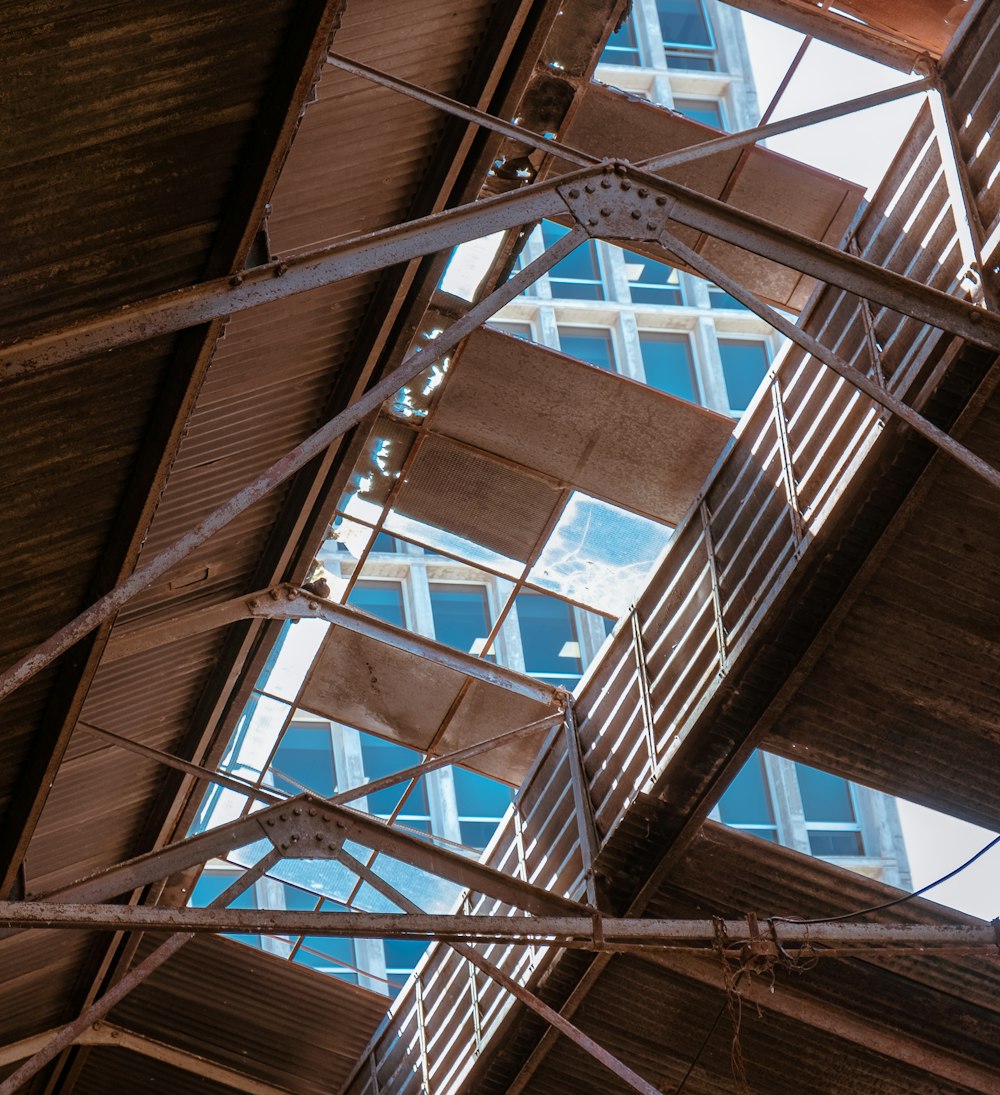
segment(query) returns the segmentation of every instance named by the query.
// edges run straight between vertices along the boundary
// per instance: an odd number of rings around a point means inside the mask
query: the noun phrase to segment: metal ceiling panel
[[[430,428],[503,458],[527,466],[592,495],[674,525],[680,521],[732,434],[733,419],[526,341],[484,328],[467,339],[451,376],[429,418]]]
[[[864,188],[771,151],[755,147],[739,170],[740,149],[723,152],[659,172],[662,177],[821,242],[838,245],[863,197]],[[711,127],[595,82],[588,88],[562,137],[566,144],[603,157],[636,162],[718,137],[720,133]],[[811,278],[771,261],[673,224],[678,237],[743,284],[778,306],[799,312],[816,283]],[[651,244],[628,245],[675,266],[679,264]]]
[[[554,705],[520,695],[484,681],[474,680],[458,670],[346,628],[331,627],[303,688],[299,704],[307,710],[426,753],[433,744],[437,755],[480,743],[552,713]],[[519,784],[536,756],[544,735],[538,734],[481,754],[468,762],[466,767],[513,784]]]
[[[547,529],[561,498],[558,487],[436,436],[427,436],[411,463],[394,508],[400,514],[482,545],[508,558],[527,563]]]

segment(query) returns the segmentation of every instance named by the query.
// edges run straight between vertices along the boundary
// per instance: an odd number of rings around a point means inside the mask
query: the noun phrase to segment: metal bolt
[[[611,216],[611,209],[607,207],[603,207],[600,211],[600,215],[606,218]]]
[[[623,179],[620,185],[622,190],[626,191],[630,190],[632,185],[631,182],[626,179]]]
[[[580,191],[576,188],[572,188],[568,193],[570,198],[574,199],[578,199],[580,196]]]
[[[661,206],[665,206],[667,203],[667,198],[662,195],[658,195],[655,200],[657,205]]]
[[[329,851],[337,851],[338,849],[337,845],[333,843],[329,843],[327,846]]]
[[[590,183],[584,185],[585,192],[592,195],[595,191],[595,186]]]
[[[650,231],[654,231],[659,227],[655,222],[649,221],[651,222],[647,222],[646,228]]]
[[[274,269],[275,276],[279,277],[284,275],[287,271],[288,267],[287,263],[283,262],[279,262]]]
[[[254,598],[249,601],[249,606],[252,611],[257,611],[260,607],[260,601],[258,598]]]
[[[275,825],[275,821],[274,818],[268,818],[266,823],[269,827],[273,827]]]
[[[638,197],[645,199],[648,195],[648,190],[645,188],[639,188],[637,191]]]
[[[337,819],[336,826],[339,829],[346,829],[346,823],[342,820]]]
[[[292,843],[296,843],[300,840],[298,834],[292,833],[289,839]]]
[[[605,174],[609,174],[613,171],[617,171],[621,165],[608,164],[603,167],[603,171]]]
[[[318,609],[318,602],[312,600],[308,601],[308,608],[314,611]]]
[[[591,217],[588,221],[589,226],[596,226],[599,222],[599,218]]]
[[[328,823],[331,819],[329,815],[324,813],[322,816],[322,821],[326,823]]]
[[[981,309],[972,309],[969,314],[969,319],[972,324],[980,324],[983,318]]]
[[[325,840],[325,835],[321,832],[317,832],[315,835],[315,840],[321,843]]]
[[[310,807],[308,811],[309,816],[311,817],[315,817],[317,813],[316,809],[312,807]]]
[[[301,807],[297,806],[292,811],[293,815],[297,817],[302,815],[302,811]]]
[[[613,167],[614,172],[619,175],[625,175],[627,172],[627,166],[622,163],[616,163]]]
[[[288,850],[289,846],[288,842],[287,841],[283,842],[280,844],[281,850]]]
[[[630,213],[631,218],[636,220],[640,219],[642,214],[640,210],[632,210],[631,215]]]
[[[229,282],[230,286],[234,288],[238,287],[242,284],[244,280],[244,276],[241,274],[237,274],[230,277]]]
[[[601,188],[606,189],[610,189],[612,185],[611,180],[607,178],[602,178],[600,182]]]
[[[281,821],[287,821],[288,819],[288,814],[286,813],[280,813],[279,817]]]

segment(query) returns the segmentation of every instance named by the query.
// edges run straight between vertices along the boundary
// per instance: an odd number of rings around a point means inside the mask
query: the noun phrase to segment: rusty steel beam
[[[767,932],[753,939],[747,920],[714,920],[616,917],[597,914],[512,916],[468,914],[389,913],[256,909],[131,906],[116,904],[66,904],[42,901],[0,901],[0,925],[21,928],[232,933],[414,939],[471,942],[503,942],[558,947],[581,944],[589,948],[711,950],[717,947],[720,930],[729,941],[727,947],[733,954],[780,959],[782,948],[815,947],[815,957],[841,957],[848,955],[988,953],[996,949],[996,936],[992,924],[898,924],[841,922],[810,924],[756,918]]]
[[[757,295],[733,279],[670,233],[664,233],[662,243],[701,275],[715,282],[721,288],[885,409],[889,411],[949,455],[994,487],[1000,489],[1000,472],[891,393],[828,349],[813,336],[762,301]]]
[[[565,206],[557,191],[560,180],[552,180],[484,199],[319,248],[297,252],[231,276],[213,279],[42,333],[0,349],[0,380],[15,377],[52,365],[176,331],[360,275],[370,273],[451,248],[471,240],[549,216],[565,214]],[[585,183],[599,168],[586,168],[565,177]]]
[[[344,841],[349,840],[513,906],[542,915],[565,915],[583,912],[583,905],[480,863],[389,827],[381,820],[309,794],[302,794],[253,814],[115,866],[46,895],[42,901],[63,904],[75,902],[103,902],[216,857],[224,856],[233,849],[267,838],[283,857],[337,859]]]
[[[587,238],[583,229],[575,229],[472,308],[449,329],[417,351],[355,401],[201,521],[197,526],[143,566],[0,675],[0,699],[4,698],[118,610],[122,606],[255,503],[293,475],[371,413],[404,384],[449,351]]]
[[[50,1039],[0,1084],[0,1095],[12,1095],[65,1049],[74,1044],[77,1039],[98,1020],[102,1019],[123,999],[194,937],[192,933],[180,933],[172,936],[148,955],[145,959],[122,976],[115,984],[83,1010],[77,1018],[53,1034]],[[273,850],[247,870],[210,903],[213,908],[224,907],[252,886],[263,874],[280,860],[280,854]]]
[[[883,32],[864,23],[842,17],[809,3],[804,4],[789,0],[725,0],[730,4],[751,13],[903,72],[910,72],[927,59],[926,51],[896,37],[890,32]]]

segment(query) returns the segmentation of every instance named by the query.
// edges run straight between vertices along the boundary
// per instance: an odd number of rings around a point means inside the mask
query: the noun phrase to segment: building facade
[[[492,326],[735,418],[745,410],[781,345],[771,328],[714,285],[601,241],[590,241],[500,312]],[[610,617],[533,590],[521,589],[497,626],[515,584],[395,535],[379,532],[358,574],[354,549],[346,537],[328,542],[321,559],[334,585],[347,583],[347,602],[389,622],[474,654],[483,654],[492,635],[491,657],[515,669],[572,690],[616,622]],[[717,128],[736,130],[755,124],[757,103],[738,11],[711,0],[634,0],[631,16],[611,37],[597,72],[598,80]],[[910,881],[896,806],[886,796],[783,758],[755,753],[711,813],[717,820],[906,888]],[[420,762],[419,753],[297,710],[286,715],[283,732],[257,773],[270,786],[293,794],[305,789],[328,795]],[[411,830],[431,832],[454,847],[475,855],[487,845],[513,794],[512,789],[458,767],[428,773],[413,785],[379,791],[356,804]],[[245,941],[377,991],[395,993],[425,948],[412,941],[247,937]],[[267,879],[242,898],[247,905],[287,908],[333,908],[333,903],[286,882]],[[203,874],[193,900],[202,905],[222,890],[235,872],[218,863]],[[520,262],[529,262],[567,230],[545,221],[529,235]],[[266,669],[254,703],[271,702]]]

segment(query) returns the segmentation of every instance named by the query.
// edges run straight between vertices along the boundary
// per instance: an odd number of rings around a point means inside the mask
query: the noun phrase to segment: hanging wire
[[[887,902],[856,911],[828,917],[808,919],[778,916],[768,918],[770,923],[781,922],[811,925],[816,925],[837,922],[862,916],[894,907],[924,894],[956,876],[969,867],[1000,843],[1000,834],[993,839],[966,861],[945,875],[913,892]]]

